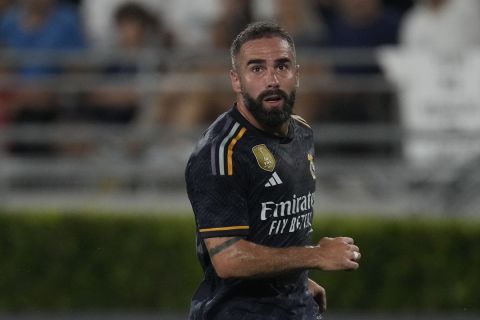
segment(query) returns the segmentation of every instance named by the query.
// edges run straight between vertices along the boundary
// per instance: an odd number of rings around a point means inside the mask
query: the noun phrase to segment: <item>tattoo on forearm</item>
[[[235,238],[230,239],[219,245],[209,250],[210,257],[212,257],[217,254],[223,251],[242,239],[243,238],[237,237],[233,237]]]

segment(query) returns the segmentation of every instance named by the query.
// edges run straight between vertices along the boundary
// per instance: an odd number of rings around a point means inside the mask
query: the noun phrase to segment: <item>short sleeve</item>
[[[248,205],[246,187],[240,174],[229,175],[220,175],[212,173],[209,161],[195,157],[189,161],[186,171],[186,178],[188,195],[195,215],[199,237],[204,238],[234,236],[247,236],[249,232]]]

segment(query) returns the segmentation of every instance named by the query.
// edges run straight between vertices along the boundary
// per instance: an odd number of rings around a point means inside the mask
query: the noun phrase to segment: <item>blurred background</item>
[[[476,0],[171,0],[0,0],[0,317],[7,319],[184,319],[191,296],[202,275],[195,256],[193,215],[185,192],[184,167],[196,141],[212,120],[231,107],[234,99],[228,76],[230,66],[229,47],[235,35],[250,22],[269,19],[280,23],[295,39],[301,74],[295,112],[309,121],[315,133],[317,190],[315,239],[344,232],[354,235],[365,253],[362,270],[354,274],[313,274],[331,293],[331,319],[431,319],[472,319],[480,317],[480,220],[480,59],[480,2]]]

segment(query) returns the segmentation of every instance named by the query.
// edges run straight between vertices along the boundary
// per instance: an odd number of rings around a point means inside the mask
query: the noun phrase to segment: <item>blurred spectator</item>
[[[401,16],[398,12],[390,9],[383,6],[381,0],[339,0],[337,10],[330,26],[327,39],[327,43],[330,47],[339,48],[374,48],[383,45],[394,44],[398,42],[398,30]]]
[[[136,76],[140,70],[140,65],[143,61],[140,60],[143,51],[156,48],[169,48],[171,45],[171,38],[169,33],[164,27],[161,21],[150,13],[147,9],[138,4],[131,2],[121,6],[115,11],[114,16],[116,31],[115,37],[116,43],[111,49],[111,51],[132,54],[133,60],[129,61],[114,63],[105,66],[103,72],[106,76],[111,77],[127,79]],[[96,89],[88,98],[86,102],[86,109],[87,117],[91,120],[106,123],[126,124],[131,122],[139,112],[141,101],[141,97],[133,85],[126,88],[119,89],[104,87]]]
[[[121,6],[115,11],[114,18],[116,30],[116,44],[120,49],[124,49],[135,52],[142,51],[146,49],[170,49],[172,46],[173,38],[170,32],[164,24],[162,17],[151,13],[147,8],[133,2],[129,2]]]
[[[55,0],[21,0],[19,3],[7,12],[0,27],[0,45],[8,49],[41,51],[48,50],[55,50],[80,49],[85,47],[85,43],[82,30],[82,26],[78,16],[72,8],[67,6],[58,4]],[[59,71],[57,67],[49,66],[47,67],[30,64],[21,68],[21,73],[25,76],[33,76],[41,74],[46,74]]]
[[[5,48],[25,53],[46,52],[50,50],[71,50],[84,48],[85,44],[80,21],[75,11],[67,6],[59,4],[54,0],[21,0],[6,13],[0,27],[0,44]],[[12,123],[21,124],[48,124],[56,122],[60,116],[61,109],[58,95],[50,89],[40,89],[35,85],[48,76],[58,74],[64,71],[62,67],[52,63],[28,62],[22,61],[16,71],[23,80],[34,81],[32,86],[19,88],[9,116]],[[10,144],[10,150],[19,155],[50,155],[58,153],[57,147],[49,143],[37,142],[25,142],[15,141]]]
[[[417,48],[426,49],[443,52],[444,51],[461,50],[480,45],[480,2],[477,0],[423,0],[416,2],[415,6],[408,12],[402,22],[400,34],[401,45],[411,48]]]
[[[150,13],[148,14],[156,18],[162,16],[163,12],[165,12],[165,1],[151,0],[83,0],[81,4],[81,11],[87,34],[88,40],[92,47],[97,48],[111,48],[114,46],[117,35],[117,28],[115,20],[115,13],[119,8],[128,3],[134,3],[140,6]]]
[[[381,0],[339,0],[336,5],[336,9],[330,24],[327,39],[327,45],[332,48],[339,49],[364,49],[360,52],[351,51],[348,62],[344,59],[335,65],[334,72],[338,75],[359,79],[373,75],[380,75],[380,70],[374,58],[374,50],[380,46],[397,43],[399,23],[401,17],[400,13],[383,5]],[[328,121],[336,123],[363,125],[378,123],[384,124],[396,121],[396,113],[392,106],[390,94],[361,89],[334,95],[329,106]],[[368,152],[390,152],[391,148],[387,146],[374,146],[370,144],[352,144],[336,149],[339,152],[362,155]]]
[[[480,97],[478,89],[480,60],[478,54],[478,46],[480,42],[480,2],[476,0],[418,0],[414,7],[406,14],[401,26],[400,40],[401,44],[400,48],[386,48],[378,54],[388,77],[397,90],[401,123],[405,131],[411,133],[402,138],[404,156],[410,165],[421,169],[423,179],[434,171],[446,173],[449,179],[455,175],[455,171],[472,161],[480,154],[480,148],[475,139],[458,139],[461,135],[466,137],[480,129]]]

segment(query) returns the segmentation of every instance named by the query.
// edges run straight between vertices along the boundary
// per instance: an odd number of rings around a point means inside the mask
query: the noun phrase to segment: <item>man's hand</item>
[[[348,237],[344,237],[330,238],[326,237],[321,239],[315,248],[318,253],[318,267],[323,270],[353,270],[358,269],[359,265],[358,262],[361,257],[358,246],[355,245],[353,239]]]
[[[324,288],[312,280],[308,278],[308,289],[312,295],[316,303],[318,304],[320,313],[324,313],[327,309],[327,305],[326,292]]]

